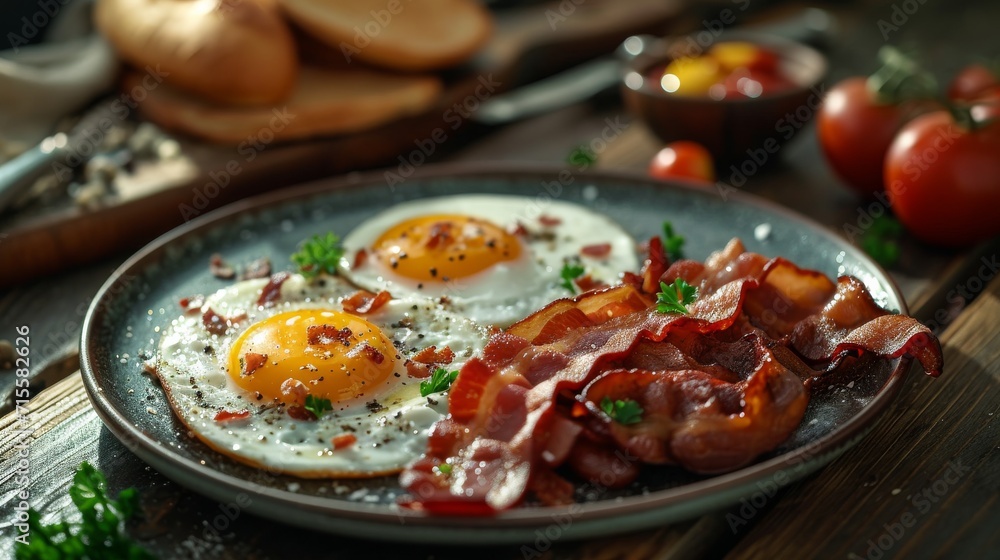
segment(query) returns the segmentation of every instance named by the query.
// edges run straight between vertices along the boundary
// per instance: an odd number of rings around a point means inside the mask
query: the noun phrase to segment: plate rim
[[[812,442],[778,456],[733,471],[674,488],[624,498],[558,506],[515,508],[484,517],[456,518],[396,507],[390,511],[374,511],[370,504],[341,501],[276,489],[207,468],[193,460],[177,455],[138,428],[102,392],[92,347],[98,337],[96,330],[115,295],[115,289],[131,270],[145,270],[174,244],[246,212],[262,210],[274,205],[362,186],[387,183],[385,174],[396,170],[389,168],[326,178],[242,199],[205,213],[157,237],[129,257],[114,270],[95,295],[84,318],[80,342],[81,374],[89,397],[104,425],[132,452],[161,472],[188,473],[201,478],[196,490],[215,498],[250,491],[272,505],[292,505],[304,512],[312,512],[328,522],[343,519],[406,530],[379,533],[381,537],[409,542],[427,540],[419,532],[437,528],[444,519],[452,526],[446,532],[453,537],[459,530],[468,533],[468,543],[501,542],[513,542],[503,532],[520,530],[519,538],[534,534],[529,531],[550,524],[556,516],[571,514],[575,523],[584,524],[614,516],[637,517],[711,493],[732,493],[802,464],[808,465],[788,482],[804,476],[828,463],[865,435],[898,395],[912,360],[902,357],[871,401],[834,430]],[[427,164],[407,175],[400,189],[424,179],[537,179],[544,181],[569,171],[576,181],[621,182],[690,192],[698,196],[712,196],[701,184],[683,181],[661,181],[632,170],[571,170],[564,165],[541,163],[484,162]],[[826,238],[878,273],[878,279],[897,304],[901,313],[907,313],[907,304],[893,278],[866,254],[819,223],[791,209],[729,185],[725,200],[732,200],[776,214],[813,234]],[[337,532],[329,523],[306,523],[312,528]],[[192,482],[167,475],[188,488],[196,488]],[[259,512],[267,517],[266,507]]]

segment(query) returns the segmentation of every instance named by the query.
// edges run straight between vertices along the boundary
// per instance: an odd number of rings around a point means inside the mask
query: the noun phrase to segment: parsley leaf
[[[689,312],[686,306],[694,301],[697,297],[697,288],[689,284],[681,278],[676,278],[674,283],[669,285],[664,282],[660,282],[661,291],[657,295],[657,311],[661,313],[675,313],[686,314]]]
[[[300,272],[305,278],[310,279],[323,272],[330,274],[336,274],[339,261],[344,254],[344,250],[340,244],[340,238],[332,232],[328,232],[325,236],[315,235],[301,244],[299,251],[291,255],[291,259],[298,267]]]
[[[887,215],[882,215],[875,219],[872,224],[865,232],[861,240],[861,248],[877,262],[884,266],[892,266],[897,262],[900,256],[900,248],[897,241],[903,230],[901,223],[896,219]]]
[[[682,236],[676,235],[670,221],[664,221],[662,225],[664,234],[663,239],[664,249],[668,256],[671,262],[685,258],[682,249],[686,239]]]
[[[566,160],[571,164],[583,169],[589,167],[597,162],[597,155],[588,147],[584,145],[579,145],[571,150]]]
[[[642,419],[642,415],[645,411],[636,401],[629,399],[612,401],[609,397],[604,397],[600,404],[600,408],[613,420],[623,425],[629,425],[639,423]]]
[[[442,463],[438,465],[438,470],[443,474],[450,474],[452,471],[452,467],[450,464],[446,463]]]
[[[560,273],[562,279],[561,286],[575,294],[577,290],[573,281],[574,279],[579,277],[584,274],[585,268],[578,264],[568,263],[567,261],[564,265]]]
[[[125,521],[132,517],[138,509],[138,496],[134,488],[121,491],[115,501],[106,493],[106,480],[102,473],[88,463],[84,462],[78,467],[69,490],[70,498],[81,514],[80,522],[59,522],[47,525],[42,525],[40,513],[31,508],[28,513],[28,520],[30,539],[26,545],[19,541],[16,546],[15,555],[18,560],[85,557],[93,559],[116,559],[145,560],[155,558],[150,553],[133,542],[124,530]]]
[[[429,395],[447,390],[458,376],[459,371],[453,371],[449,372],[443,368],[437,368],[433,373],[429,380],[420,381],[420,392],[421,396],[425,397]]]
[[[332,402],[328,399],[316,397],[310,394],[306,396],[304,406],[304,408],[312,413],[317,419],[321,418],[324,413],[332,410]]]

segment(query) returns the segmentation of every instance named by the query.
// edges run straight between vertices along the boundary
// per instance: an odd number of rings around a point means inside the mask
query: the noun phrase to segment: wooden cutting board
[[[271,144],[252,150],[177,137],[182,152],[178,158],[137,166],[133,173],[118,179],[116,199],[95,210],[69,207],[13,217],[0,224],[0,262],[4,263],[0,287],[8,287],[118,253],[134,250],[168,229],[236,199],[275,188],[345,172],[381,166],[403,166],[433,160],[485,132],[485,128],[473,124],[455,107],[474,108],[485,94],[495,95],[613,50],[627,36],[639,33],[667,34],[678,19],[687,0],[588,0],[584,2],[562,0],[528,4],[495,11],[495,30],[490,42],[471,62],[444,75],[446,86],[439,102],[424,114],[402,119],[363,133],[282,144]]]

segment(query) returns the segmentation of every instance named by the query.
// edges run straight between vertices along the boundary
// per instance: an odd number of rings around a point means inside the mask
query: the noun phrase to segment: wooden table
[[[594,541],[560,542],[544,553],[544,558],[772,558],[795,557],[864,558],[1000,558],[1000,505],[997,414],[1000,409],[1000,278],[979,278],[981,265],[1000,256],[1000,241],[961,252],[938,251],[906,239],[902,261],[892,271],[916,317],[940,324],[947,368],[939,380],[910,374],[898,399],[868,437],[829,466],[750,509],[742,505],[665,528]],[[14,339],[16,326],[30,325],[33,369],[45,389],[29,403],[32,434],[30,502],[51,520],[72,508],[66,491],[73,469],[85,459],[107,473],[112,493],[132,485],[140,491],[145,520],[129,529],[142,544],[162,557],[282,558],[293,550],[334,557],[522,558],[520,546],[481,548],[390,545],[304,531],[245,514],[220,531],[211,526],[221,506],[173,483],[133,456],[102,425],[88,400],[75,370],[75,346],[87,304],[100,284],[127,254],[76,271],[15,289],[0,297],[0,338]],[[611,118],[628,125],[599,157],[598,167],[641,169],[659,146],[642,123],[630,120],[616,101],[574,106],[487,134],[464,147],[454,146],[446,161],[498,160],[564,162],[571,148],[595,138]],[[823,163],[810,125],[793,143],[782,149],[780,166],[751,178],[744,189],[790,206],[842,234],[844,224],[854,223],[864,205],[840,185]],[[962,45],[975,45],[976,37],[993,37],[1000,5],[982,0],[968,11],[926,3],[891,39],[923,38],[933,68],[947,74],[961,64]],[[829,83],[846,75],[871,71],[877,46],[882,42],[876,21],[892,16],[890,4],[840,11],[841,39],[831,56],[834,70]],[[11,551],[15,497],[17,415],[11,414],[0,419],[0,525],[2,550]],[[951,296],[958,286],[978,287],[971,304],[955,305]],[[1,372],[0,387],[6,393],[14,379],[13,372]]]

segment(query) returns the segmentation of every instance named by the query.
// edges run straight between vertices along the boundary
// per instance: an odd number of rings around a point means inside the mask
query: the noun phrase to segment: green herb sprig
[[[333,275],[337,274],[337,267],[344,254],[344,250],[340,244],[340,239],[334,232],[329,232],[323,236],[316,235],[302,243],[298,252],[291,255],[291,261],[298,266],[298,270],[305,278],[310,279],[323,272]]]
[[[63,521],[46,525],[41,522],[40,514],[32,508],[28,513],[28,524],[29,528],[27,544],[18,539],[15,549],[15,557],[19,560],[36,560],[58,558],[86,558],[96,560],[145,560],[155,558],[150,553],[133,542],[125,532],[124,523],[138,511],[138,495],[133,487],[119,493],[115,501],[106,492],[106,480],[102,473],[87,462],[83,462],[78,467],[69,490],[70,498],[83,518],[78,522]]]
[[[635,401],[630,399],[618,400],[613,401],[608,397],[604,397],[600,403],[600,409],[613,420],[623,425],[631,425],[641,422],[644,409]]]
[[[562,287],[575,294],[577,291],[574,280],[584,274],[585,268],[578,264],[568,262],[564,264],[560,273]]]
[[[331,401],[328,399],[316,397],[310,394],[305,397],[304,408],[313,414],[319,420],[325,412],[333,411]]]
[[[901,251],[897,240],[903,232],[902,224],[892,216],[882,215],[873,221],[872,225],[866,230],[861,240],[862,249],[881,265],[888,267],[898,263]]]
[[[664,282],[660,282],[661,291],[657,295],[657,311],[661,313],[671,313],[688,314],[689,312],[686,306],[694,302],[697,297],[697,288],[689,284],[681,278],[676,278],[672,285]]]
[[[420,381],[420,392],[421,396],[426,397],[429,395],[447,390],[455,380],[460,372],[454,371],[449,372],[443,368],[437,368],[433,373],[429,380]]]
[[[671,221],[664,221],[662,225],[663,231],[663,243],[664,249],[671,262],[674,262],[684,258],[683,247],[685,241],[685,237],[675,234]]]

